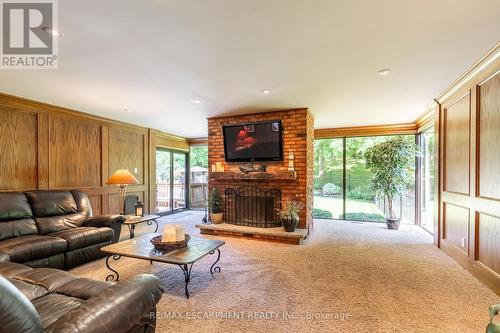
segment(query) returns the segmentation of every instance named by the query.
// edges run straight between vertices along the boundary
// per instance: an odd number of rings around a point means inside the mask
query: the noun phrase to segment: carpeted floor
[[[163,281],[166,291],[158,306],[158,332],[484,332],[488,319],[488,305],[500,302],[500,298],[450,258],[433,246],[431,236],[419,227],[404,225],[400,231],[390,231],[382,224],[316,220],[314,233],[303,246],[288,245],[231,238],[225,238],[220,264],[222,272],[212,277],[208,270],[214,258],[207,257],[194,265],[189,300],[184,297],[182,271],[175,266],[130,259],[123,259],[113,263],[124,280],[137,273],[153,273]],[[184,212],[161,219],[162,223],[185,223],[193,236],[199,233],[192,227],[201,220],[202,212]],[[108,274],[103,259],[72,269],[73,274],[102,279]],[[152,226],[142,225],[136,229],[136,235],[151,231]]]

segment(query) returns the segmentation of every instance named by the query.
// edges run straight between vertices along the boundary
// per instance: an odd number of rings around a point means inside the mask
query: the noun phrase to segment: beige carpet
[[[113,263],[124,280],[137,273],[149,272],[161,278],[166,290],[158,308],[158,332],[484,332],[488,319],[487,306],[500,302],[500,298],[451,259],[434,247],[430,235],[416,226],[404,226],[398,231],[386,231],[384,224],[358,223],[318,220],[312,237],[302,246],[287,245],[231,238],[225,238],[220,264],[222,272],[212,277],[209,271],[213,256],[194,264],[190,289],[191,299],[184,299],[182,273],[178,267],[156,263],[152,266],[146,261],[126,259]],[[103,259],[71,270],[74,274],[102,279],[108,274]],[[192,235],[199,233],[191,227],[203,216],[198,212],[185,212],[162,219],[162,223],[186,223]],[[151,231],[152,227],[144,225],[137,229],[137,234]]]

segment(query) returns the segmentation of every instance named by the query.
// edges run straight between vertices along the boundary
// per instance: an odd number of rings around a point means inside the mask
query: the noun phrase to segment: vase
[[[400,219],[393,219],[387,218],[386,220],[387,228],[391,230],[398,230],[399,228],[400,223]]]
[[[210,216],[211,220],[214,224],[218,224],[222,223],[223,219],[223,213],[211,213]]]
[[[299,220],[299,218],[291,217],[282,217],[281,222],[282,220],[282,225],[285,231],[288,232],[294,232],[298,224]]]

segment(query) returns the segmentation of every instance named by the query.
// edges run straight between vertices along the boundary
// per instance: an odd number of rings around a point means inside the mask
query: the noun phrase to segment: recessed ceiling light
[[[260,92],[263,92],[261,93],[267,95],[270,94],[270,90],[266,89],[264,89]]]
[[[201,102],[202,101],[198,98],[193,98],[192,97],[191,102],[195,104],[200,104]]]
[[[390,73],[390,69],[383,69],[378,71],[379,75],[384,76],[389,74]]]
[[[123,109],[124,112],[130,113],[132,111],[128,109]]]
[[[63,34],[54,29],[49,27],[45,27],[43,28],[42,29],[42,30],[56,37],[61,37],[62,35]]]

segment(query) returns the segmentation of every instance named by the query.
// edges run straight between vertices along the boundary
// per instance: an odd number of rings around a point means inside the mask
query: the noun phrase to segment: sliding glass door
[[[186,208],[186,179],[187,181],[186,172],[186,165],[187,155],[184,153],[173,153],[173,208],[174,210]]]
[[[195,210],[202,210],[207,208],[208,184],[208,145],[195,145],[190,147],[190,187],[189,191],[190,197],[190,209]]]
[[[176,210],[187,208],[186,195],[186,191],[187,187],[186,180],[187,154],[160,148],[157,148],[156,153],[156,184],[157,188],[156,199],[156,210],[159,215],[167,214]]]
[[[436,177],[436,163],[435,140],[434,128],[429,129],[424,131],[420,135],[420,145],[422,152],[422,156],[420,160],[420,225],[432,234],[434,231],[435,203],[436,195],[435,191]]]
[[[344,157],[343,153],[344,149],[344,139],[323,139],[315,141],[314,168],[314,208],[313,213],[315,218],[328,218],[341,219],[343,214],[344,182]]]
[[[314,209],[313,214],[315,218],[328,218],[360,221],[385,222],[385,215],[387,203],[371,189],[372,174],[366,167],[364,156],[365,151],[372,146],[390,139],[395,136],[374,136],[370,137],[357,137],[315,140],[314,186]],[[394,200],[394,206],[397,213],[403,223],[415,224],[415,165],[408,168],[407,173],[408,181],[411,185],[404,195]],[[401,135],[406,140],[415,142],[415,135]]]
[[[171,199],[171,190],[172,166],[171,153],[170,151],[157,149],[156,154],[156,187],[157,191],[156,196],[156,212],[161,214],[162,213],[169,212],[172,210]]]

